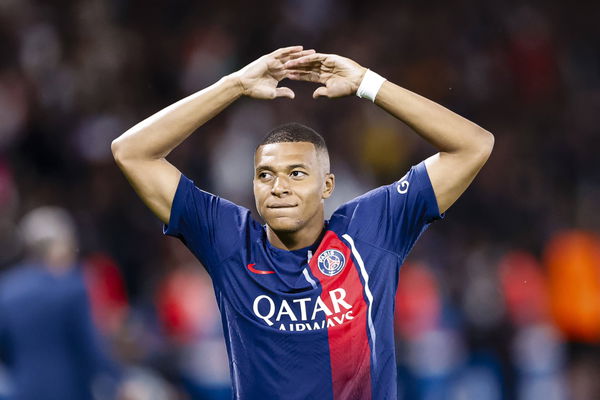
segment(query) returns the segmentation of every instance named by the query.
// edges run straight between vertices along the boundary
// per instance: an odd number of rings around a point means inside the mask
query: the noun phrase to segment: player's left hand
[[[285,62],[308,55],[316,53],[313,49],[304,50],[302,46],[292,46],[281,48],[263,56],[236,72],[229,75],[238,82],[243,95],[258,99],[272,99],[280,97],[286,97],[292,99],[296,96],[291,89],[286,87],[278,87],[279,82],[287,77],[285,68],[283,66]]]
[[[313,99],[322,96],[333,98],[355,94],[367,69],[363,67],[354,61],[348,58],[333,54],[315,53],[287,61],[283,66],[287,71],[286,75],[289,79],[322,83],[324,85],[316,89],[313,94]]]

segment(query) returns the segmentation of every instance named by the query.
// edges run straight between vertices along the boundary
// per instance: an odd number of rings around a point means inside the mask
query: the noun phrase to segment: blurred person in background
[[[10,399],[21,400],[88,400],[92,398],[93,387],[97,398],[114,398],[120,375],[119,368],[108,358],[101,345],[91,317],[87,292],[78,266],[76,228],[68,212],[61,208],[46,206],[32,210],[22,218],[19,226],[22,239],[27,250],[26,260],[0,277],[0,359],[7,364],[13,393]]]
[[[391,399],[397,397],[393,323],[393,306],[399,267],[422,232],[457,200],[474,178],[491,153],[494,137],[482,128],[435,103],[398,86],[349,59],[296,46],[275,50],[211,86],[170,106],[131,128],[111,144],[115,159],[141,198],[165,224],[165,233],[179,237],[201,261],[212,277],[223,321],[235,397],[247,399],[282,398]],[[277,85],[284,78],[320,83],[312,97],[341,97],[355,94],[370,100],[395,117],[406,123],[440,152],[417,165],[398,181],[374,190],[338,208],[329,221],[324,221],[324,201],[333,193],[335,178],[330,172],[328,151],[322,137],[304,125],[293,123],[274,128],[257,147],[255,156],[254,192],[257,209],[267,224],[263,226],[251,219],[248,210],[199,189],[164,158],[195,130],[243,95],[259,99],[294,98],[294,91]]]

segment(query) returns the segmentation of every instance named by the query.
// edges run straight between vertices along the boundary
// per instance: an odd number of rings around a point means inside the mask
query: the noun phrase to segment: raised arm
[[[164,158],[194,131],[216,115],[242,95],[260,99],[273,99],[279,97],[294,98],[294,93],[288,88],[276,86],[285,76],[284,63],[293,59],[314,53],[314,50],[303,50],[302,45],[279,49],[256,60],[239,71],[224,77],[216,83],[173,104],[151,116],[134,126],[113,141],[111,147],[116,162],[143,201],[163,222],[168,223],[173,199],[181,173]]]
[[[414,129],[417,133],[440,151],[426,160],[426,167],[433,187],[440,212],[445,212],[467,188],[488,158],[492,150],[494,141],[493,135],[479,126],[438,104],[388,81],[384,81],[373,102]],[[347,58],[332,54],[315,53],[287,62],[285,66],[289,71],[288,78],[316,82],[324,84],[314,91],[313,98],[323,96],[332,98],[355,94],[359,87],[367,69]]]

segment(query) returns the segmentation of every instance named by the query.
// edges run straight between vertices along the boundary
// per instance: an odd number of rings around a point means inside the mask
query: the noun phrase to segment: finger
[[[291,59],[297,59],[308,55],[315,54],[316,54],[316,50],[312,49],[305,49],[307,50],[302,50],[302,51],[289,54],[288,57]]]
[[[297,66],[289,68],[283,67],[285,71],[294,72],[310,72],[321,73],[323,69],[321,64],[310,64],[312,65]]]
[[[319,61],[308,62],[304,63],[297,64],[294,59],[290,58],[290,60],[282,65],[283,68],[290,70],[294,70],[315,71],[319,71],[323,67],[323,63]],[[297,59],[299,60],[304,58],[304,56]]]
[[[293,46],[282,48],[276,50],[271,53],[274,57],[278,58],[292,53],[299,52],[303,50],[303,46],[301,45],[296,45],[298,46]]]
[[[320,64],[325,60],[327,56],[321,53],[314,53],[295,59],[291,60],[285,63],[284,67],[288,69],[294,68],[300,66],[316,65]]]
[[[286,97],[292,99],[296,98],[295,97],[295,93],[290,89],[286,87],[277,87],[275,90],[275,97]]]
[[[325,86],[319,86],[313,93],[313,98],[315,99],[319,97],[329,97],[327,89]]]
[[[305,50],[298,52],[291,53],[283,56],[278,57],[278,58],[280,62],[285,64],[287,61],[299,58],[307,55],[314,54],[316,51],[313,49],[307,49],[309,50]]]

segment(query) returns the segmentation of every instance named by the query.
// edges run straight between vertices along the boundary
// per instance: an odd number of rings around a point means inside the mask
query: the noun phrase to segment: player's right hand
[[[286,70],[283,65],[289,61],[308,55],[315,53],[315,50],[304,50],[302,46],[290,46],[292,47],[281,48],[261,57],[230,76],[236,80],[240,86],[243,95],[259,99],[273,99],[279,97],[287,97],[292,99],[296,96],[291,89],[286,87],[277,87],[278,83],[286,77]]]

